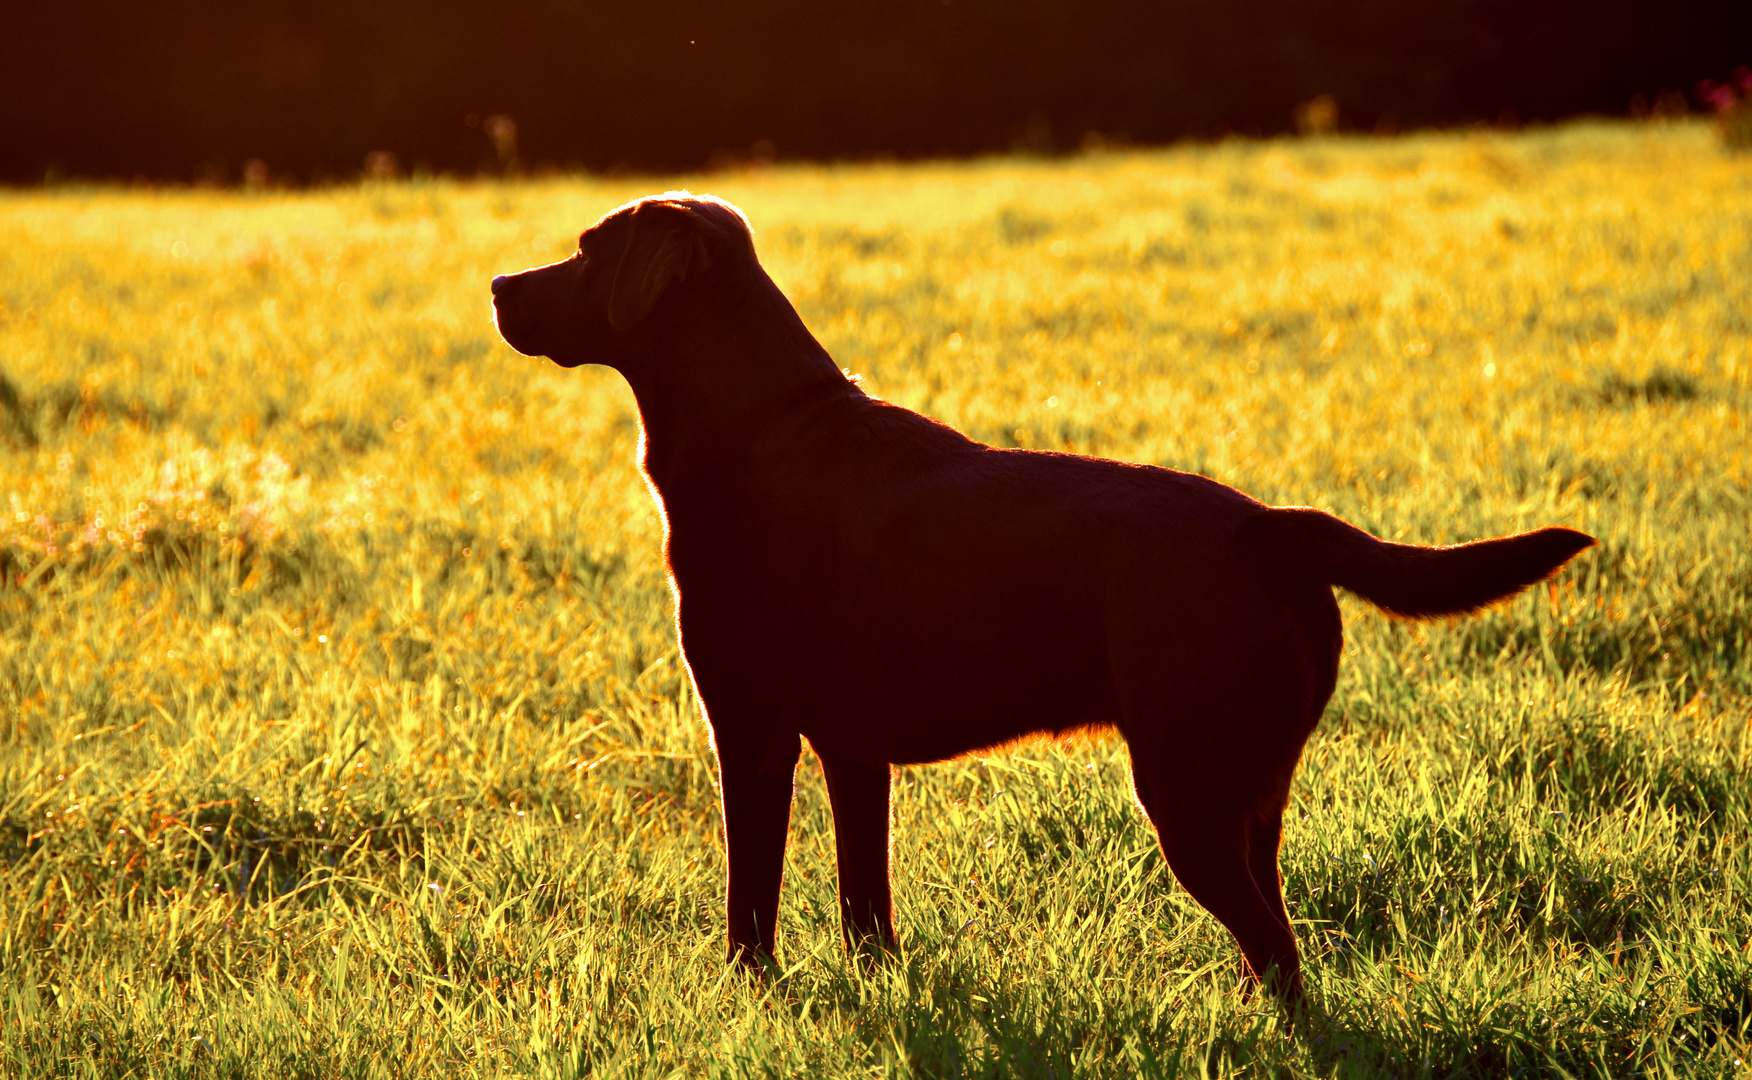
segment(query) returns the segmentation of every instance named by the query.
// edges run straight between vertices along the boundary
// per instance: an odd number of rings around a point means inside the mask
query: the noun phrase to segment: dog
[[[988,447],[926,417],[869,396],[837,366],[760,265],[745,216],[724,200],[672,191],[619,206],[583,233],[571,258],[491,280],[496,327],[513,350],[563,365],[606,364],[631,384],[643,426],[642,465],[662,509],[679,640],[716,747],[729,871],[726,908],[730,960],[758,968],[772,960],[795,767],[806,737],[824,771],[834,818],[841,925],[848,949],[896,949],[889,867],[891,766],[939,761],[1036,734],[1110,725],[1128,741],[1134,792],[1178,881],[1234,935],[1246,976],[1298,1004],[1305,994],[1277,862],[1283,812],[1298,759],[1335,686],[1343,636],[1334,585],[1401,617],[1426,618],[1476,611],[1553,574],[1594,539],[1560,527],[1445,548],[1387,543],[1314,508],[1270,507],[1204,476],[1071,454]]]

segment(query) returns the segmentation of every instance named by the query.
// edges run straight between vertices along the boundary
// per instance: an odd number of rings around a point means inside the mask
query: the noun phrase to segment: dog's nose
[[[492,294],[496,296],[500,292],[503,285],[508,279],[508,275],[501,274],[493,277],[491,283],[491,288]]]

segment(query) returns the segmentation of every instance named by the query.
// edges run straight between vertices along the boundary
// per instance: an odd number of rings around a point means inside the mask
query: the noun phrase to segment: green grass
[[[1272,502],[1318,504],[1382,535],[1435,543],[1567,523],[1602,540],[1558,581],[1483,617],[1446,624],[1397,624],[1349,602],[1342,681],[1298,775],[1282,861],[1318,1010],[1297,1035],[1269,1002],[1237,993],[1238,954],[1227,934],[1174,884],[1130,795],[1121,743],[1083,739],[899,771],[894,834],[902,961],[862,971],[840,953],[827,800],[813,763],[800,770],[781,926],[783,978],[757,985],[723,966],[723,861],[708,737],[677,660],[655,514],[636,469],[637,413],[615,375],[518,359],[492,334],[485,286],[491,274],[558,257],[600,212],[669,181],[410,182],[289,194],[61,188],[0,193],[0,1076],[798,1075],[1033,1076],[1731,1076],[1752,1073],[1752,441],[1752,173],[1699,126],[1582,126],[1532,133],[1247,143],[1041,161],[776,170],[675,180],[731,198],[753,218],[762,257],[828,348],[874,392],[1001,444],[1063,448],[1202,471]]]

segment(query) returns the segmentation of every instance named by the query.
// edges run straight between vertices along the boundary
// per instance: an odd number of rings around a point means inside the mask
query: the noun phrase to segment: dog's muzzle
[[[491,280],[491,304],[497,329],[507,344],[522,355],[547,357],[563,367],[574,367],[586,361],[580,354],[573,297],[577,290],[577,267],[571,259],[515,273],[495,275]]]

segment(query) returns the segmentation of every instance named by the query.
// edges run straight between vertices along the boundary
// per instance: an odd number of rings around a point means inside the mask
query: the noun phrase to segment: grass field
[[[1752,1075],[1752,161],[1723,154],[1704,127],[1579,125],[1544,132],[1224,144],[1057,160],[808,168],[665,180],[404,181],[290,194],[75,188],[0,193],[0,1076],[116,1076],[1635,1076]],[[862,972],[840,954],[827,799],[810,758],[799,774],[781,932],[783,983],[754,985],[723,966],[723,859],[708,737],[677,660],[656,514],[637,472],[637,412],[616,375],[517,358],[490,327],[488,277],[565,255],[578,231],[621,200],[676,183],[726,196],[750,214],[764,261],[835,356],[873,391],[998,444],[1061,448],[1200,471],[1271,502],[1319,504],[1383,536],[1438,543],[1564,523],[1602,541],[1558,581],[1483,617],[1450,624],[1398,624],[1348,601],[1344,674],[1295,787],[1282,864],[1319,1010],[1296,1038],[1270,1003],[1238,995],[1234,944],[1173,882],[1129,793],[1123,744],[1090,739],[899,771],[894,852],[903,961]]]

